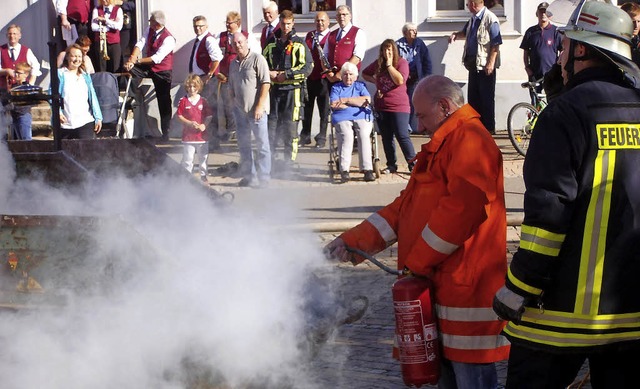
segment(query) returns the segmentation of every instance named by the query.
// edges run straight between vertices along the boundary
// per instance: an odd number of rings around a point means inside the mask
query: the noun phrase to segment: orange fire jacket
[[[340,235],[347,245],[374,254],[397,242],[398,246],[398,269],[408,268],[414,273],[430,277],[434,284],[439,331],[444,357],[452,361],[471,363],[487,363],[507,359],[509,351],[509,342],[500,333],[504,326],[492,309],[493,296],[504,283],[507,268],[506,255],[506,218],[502,158],[500,151],[489,133],[481,124],[478,113],[468,105],[464,105],[449,118],[436,132],[429,143],[422,145],[408,185],[393,202],[369,217],[359,225]]]

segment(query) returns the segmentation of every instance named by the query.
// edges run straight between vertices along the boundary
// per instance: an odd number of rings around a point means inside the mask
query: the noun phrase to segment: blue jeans
[[[397,169],[397,162],[394,137],[397,139],[405,159],[407,162],[414,158],[416,154],[414,147],[409,134],[409,113],[397,112],[377,111],[378,117],[377,121],[381,132],[383,147],[387,162],[387,167],[394,171]]]
[[[494,363],[490,363],[482,364],[455,362],[443,359],[441,366],[441,376],[438,382],[438,389],[496,389],[498,384],[496,367]]]
[[[32,116],[30,108],[27,112],[12,111],[11,114],[13,122],[13,140],[32,140]]]
[[[264,113],[260,120],[256,121],[253,117],[253,113],[246,113],[236,107],[234,109],[235,122],[237,126],[236,135],[240,156],[240,172],[244,178],[251,180],[258,179],[262,182],[269,182],[271,174],[271,151],[269,143],[269,135],[267,121],[267,115]],[[252,133],[256,141],[257,153],[257,159],[254,161],[252,149]]]

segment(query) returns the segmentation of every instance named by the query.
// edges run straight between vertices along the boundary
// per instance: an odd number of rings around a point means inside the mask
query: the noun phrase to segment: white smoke
[[[38,181],[15,179],[11,157],[3,144],[0,155],[0,214],[63,215],[63,226],[46,229],[37,245],[45,259],[31,274],[45,288],[45,293],[29,295],[29,304],[40,308],[0,312],[0,327],[4,329],[0,337],[0,373],[3,388],[106,388],[188,388],[201,380],[231,388],[241,386],[311,388],[304,374],[305,351],[298,346],[304,338],[305,316],[301,309],[305,276],[323,259],[311,235],[271,227],[272,222],[257,220],[232,206],[228,208],[215,207],[209,197],[190,183],[154,176],[131,180],[120,177],[93,181],[94,185],[78,193],[62,188],[54,189]],[[93,218],[70,219],[69,215]],[[291,211],[279,210],[278,214],[285,215]]]

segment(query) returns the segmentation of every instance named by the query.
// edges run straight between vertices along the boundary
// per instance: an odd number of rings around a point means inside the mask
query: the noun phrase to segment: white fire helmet
[[[633,24],[630,17],[626,12],[615,6],[601,1],[582,1],[582,3],[576,8],[566,26],[558,28],[569,38],[577,41],[586,43],[596,48],[602,49],[609,53],[616,54],[631,61],[631,40],[633,29]]]

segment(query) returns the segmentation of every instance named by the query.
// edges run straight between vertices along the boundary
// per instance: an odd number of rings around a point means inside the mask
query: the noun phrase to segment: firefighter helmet
[[[614,5],[598,1],[584,1],[582,5],[577,7],[567,25],[558,29],[562,32],[570,39],[585,43],[589,45],[626,58],[631,60],[631,40],[633,29],[633,24],[627,13]]]

